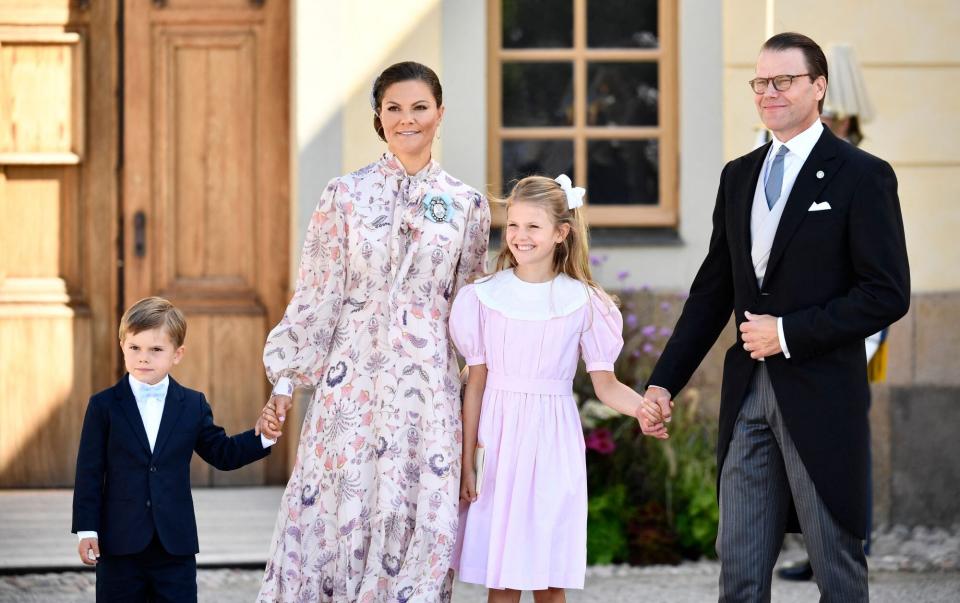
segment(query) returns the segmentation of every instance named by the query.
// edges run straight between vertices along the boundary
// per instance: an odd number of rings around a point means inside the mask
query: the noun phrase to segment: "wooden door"
[[[88,397],[94,392],[110,386],[115,378],[119,348],[116,334],[117,300],[118,41],[116,31],[119,3],[83,0],[0,0],[0,487],[72,487],[81,425]]]
[[[289,248],[289,92],[288,4],[282,0],[124,0],[124,47],[123,290],[124,305],[151,294],[167,297],[185,312],[188,322],[186,354],[173,376],[187,386],[204,391],[213,408],[215,420],[232,434],[252,427],[269,391],[260,359],[265,336],[281,316],[288,296]],[[257,463],[235,472],[219,473],[196,458],[191,472],[194,485],[254,485],[284,480],[286,469],[283,451],[278,449],[266,463]]]

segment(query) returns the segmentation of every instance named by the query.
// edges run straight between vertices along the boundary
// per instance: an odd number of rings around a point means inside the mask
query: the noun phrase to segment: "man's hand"
[[[86,538],[79,541],[78,551],[81,561],[86,565],[96,565],[100,555],[99,547],[97,538]]]
[[[274,395],[269,400],[262,411],[255,428],[256,435],[260,435],[261,433],[270,439],[277,440],[282,434],[282,429],[286,414],[291,407],[293,402],[291,396]]]
[[[755,315],[749,312],[745,312],[746,321],[742,322],[739,328],[742,335],[744,349],[750,353],[751,358],[758,360],[781,353],[781,349],[778,331],[778,318],[770,315]]]
[[[673,402],[668,391],[664,388],[651,385],[647,389],[643,396],[647,400],[659,406],[661,418],[663,422],[668,423],[671,421]]]
[[[646,435],[654,437],[658,439],[668,439],[669,435],[664,424],[659,404],[641,397],[641,402],[638,406],[635,415],[639,422],[642,432]]]

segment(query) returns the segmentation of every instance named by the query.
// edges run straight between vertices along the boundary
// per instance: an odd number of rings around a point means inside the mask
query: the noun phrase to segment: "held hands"
[[[255,434],[258,435],[262,434],[271,439],[276,440],[282,435],[282,428],[287,413],[292,406],[293,402],[291,396],[277,395],[273,395],[269,400],[263,409],[255,427]]]
[[[100,555],[99,547],[97,538],[86,538],[79,541],[78,550],[81,561],[86,565],[96,565],[99,559]]]
[[[656,405],[659,409],[659,413],[663,423],[670,423],[672,416],[672,409],[674,405],[669,391],[661,387],[650,385],[647,389],[643,396],[644,399]]]
[[[749,312],[745,312],[746,321],[742,322],[739,328],[742,337],[744,349],[749,352],[752,359],[759,360],[782,352],[778,331],[778,318],[770,315],[756,315]]]
[[[646,435],[654,437],[658,439],[668,439],[669,435],[666,428],[660,406],[656,403],[641,396],[641,403],[636,407],[635,416],[639,422],[642,432]]]

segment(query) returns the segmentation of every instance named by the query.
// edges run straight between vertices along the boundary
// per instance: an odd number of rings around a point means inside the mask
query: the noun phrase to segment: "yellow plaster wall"
[[[373,162],[387,147],[375,134],[372,125],[373,114],[369,99],[373,81],[384,68],[396,62],[410,60],[421,62],[433,68],[443,81],[441,58],[442,25],[440,0],[367,0],[340,4],[341,30],[355,33],[344,37],[342,47],[327,59],[339,62],[345,72],[350,74],[349,87],[344,91],[342,157],[343,171],[348,172]],[[442,138],[434,143],[434,157],[440,158]]]
[[[960,290],[960,112],[957,108],[960,97],[960,47],[956,37],[960,27],[960,2],[937,0],[804,0],[724,0],[723,34],[724,48],[724,156],[729,160],[750,150],[759,123],[746,82],[751,78],[758,49],[766,37],[767,10],[773,10],[774,32],[794,30],[807,34],[824,46],[837,42],[851,43],[855,48],[876,113],[875,121],[862,126],[866,137],[862,148],[891,162],[897,172],[911,264],[913,292]]]

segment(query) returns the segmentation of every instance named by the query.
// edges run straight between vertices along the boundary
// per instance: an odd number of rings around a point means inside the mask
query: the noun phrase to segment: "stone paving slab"
[[[701,603],[717,600],[717,579],[719,568],[715,562],[687,563],[677,567],[658,566],[620,571],[615,568],[597,568],[609,571],[589,570],[585,590],[566,592],[569,603],[631,603],[636,601],[682,603]],[[956,603],[960,589],[960,572],[911,573],[881,571],[870,574],[870,594],[872,603]],[[94,601],[94,577],[92,571],[0,577],[0,603],[89,603]],[[262,575],[260,570],[202,569],[198,575],[200,603],[231,603],[254,601]],[[777,603],[806,603],[818,600],[817,587],[811,583],[795,583],[774,580],[772,602]],[[486,591],[481,587],[459,583],[455,586],[453,603],[482,603],[486,601]],[[533,602],[530,593],[524,593],[522,602]]]
[[[52,490],[0,490],[0,570],[9,572],[78,567],[80,563],[76,552],[77,538],[71,532],[72,490]],[[198,524],[200,547],[198,566],[265,564],[280,498],[284,489],[277,487],[251,488],[195,488],[193,495]]]
[[[69,533],[72,495],[71,490],[0,490],[0,573],[0,602],[45,603],[80,603],[94,600],[94,573],[90,570],[43,573],[47,569],[82,568],[76,556],[76,537]],[[960,595],[960,524],[948,529],[881,527],[874,531],[874,554],[869,558],[872,602],[957,603]],[[201,550],[197,563],[203,567],[265,564],[282,488],[203,488],[194,490]],[[612,603],[641,600],[694,603],[717,600],[718,563],[706,561],[673,567],[661,566],[638,568],[609,566],[588,568],[586,590],[568,592],[570,603]],[[263,573],[261,569],[202,569],[198,574],[200,602],[224,602],[253,601]],[[792,583],[774,580],[773,602],[798,603],[818,600],[817,587],[811,583]],[[479,603],[486,600],[485,590],[479,586],[457,583],[453,603]],[[802,549],[788,542],[780,561],[795,560],[803,555]],[[533,601],[528,593],[522,601]]]

